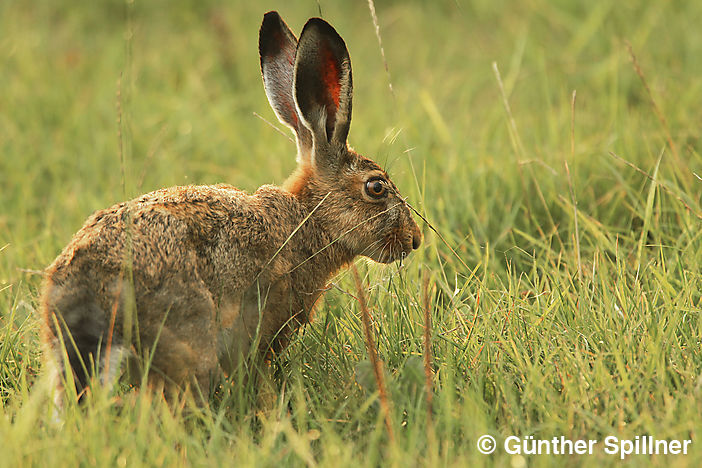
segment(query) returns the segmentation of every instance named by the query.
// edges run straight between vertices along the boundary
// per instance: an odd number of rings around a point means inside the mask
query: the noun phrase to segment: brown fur
[[[324,90],[308,91],[304,82],[296,80],[297,91],[266,86],[272,103],[296,103],[296,113],[278,117],[294,129],[299,140],[312,137],[312,148],[306,143],[298,145],[300,166],[282,188],[266,185],[249,195],[228,185],[173,187],[159,190],[94,213],[49,268],[42,298],[44,339],[49,360],[60,367],[63,343],[80,390],[88,383],[80,361],[90,368],[94,360],[100,373],[112,362],[108,343],[141,364],[153,350],[149,379],[176,389],[195,383],[206,389],[214,376],[232,373],[258,340],[258,354],[281,350],[298,327],[308,321],[313,307],[332,276],[360,254],[385,263],[402,258],[419,245],[421,234],[394,185],[378,165],[350,150],[344,141],[350,121],[350,93],[347,105],[328,113],[318,106],[329,106],[327,97],[305,103],[310,112],[302,114],[297,100]],[[274,34],[287,27],[274,12],[265,16],[260,40],[264,81],[274,84],[279,72],[292,73],[283,62],[296,44],[271,47],[269,41],[294,41],[293,33]],[[331,87],[350,91],[350,66],[343,42],[328,24],[314,18],[306,25],[301,39],[311,44],[325,44],[342,54],[336,66],[348,71],[348,79]],[[387,196],[375,200],[364,191],[369,177],[382,177],[388,185]],[[299,47],[296,52],[295,71],[300,61],[314,63],[314,49]],[[340,125],[340,115],[347,119],[346,127],[330,135],[324,134]],[[336,115],[334,125],[315,119],[320,115]],[[267,56],[264,63],[264,51],[283,51],[283,57]],[[306,123],[304,138],[298,130],[297,120]]]

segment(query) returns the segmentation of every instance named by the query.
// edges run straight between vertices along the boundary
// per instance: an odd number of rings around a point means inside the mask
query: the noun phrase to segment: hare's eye
[[[379,199],[386,195],[386,191],[387,191],[385,183],[382,179],[371,179],[366,182],[366,190],[367,194],[373,198]]]

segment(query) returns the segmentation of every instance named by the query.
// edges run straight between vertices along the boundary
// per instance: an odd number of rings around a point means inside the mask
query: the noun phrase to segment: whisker
[[[341,234],[335,239],[325,246],[323,247],[287,272],[291,273],[319,254],[333,245],[342,239],[343,237],[357,229],[361,226],[382,215],[390,211],[395,207],[390,207],[372,216],[357,224],[351,228]]]
[[[402,203],[418,216],[440,239],[450,250],[453,254],[464,267],[470,271],[472,271],[465,262],[437,229],[417,210],[408,202],[406,198],[401,196],[397,191],[393,189],[392,191],[402,202]]]

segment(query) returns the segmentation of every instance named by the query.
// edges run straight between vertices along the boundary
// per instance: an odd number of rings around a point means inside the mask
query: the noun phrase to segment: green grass
[[[0,465],[350,465],[553,466],[618,464],[619,458],[598,448],[592,456],[545,456],[481,455],[474,444],[482,434],[493,434],[500,444],[508,435],[603,440],[606,436],[693,440],[688,456],[631,456],[628,465],[697,466],[702,462],[702,320],[702,164],[700,136],[702,117],[702,5],[698,2],[443,1],[376,2],[379,24],[394,94],[390,90],[367,2],[294,2],[136,1],[68,2],[6,0],[0,3],[0,450]],[[356,149],[385,165],[409,201],[433,224],[451,248],[424,225],[425,243],[400,269],[358,262],[367,283],[380,356],[388,372],[395,442],[388,440],[368,364],[353,281],[343,272],[322,301],[315,320],[274,363],[276,381],[267,390],[240,383],[225,384],[208,409],[170,407],[149,393],[123,388],[115,395],[96,389],[84,406],[69,405],[61,424],[52,423],[53,411],[44,388],[36,311],[42,276],[33,272],[48,265],[92,211],[156,188],[178,184],[227,182],[247,190],[284,180],[294,167],[294,145],[252,114],[276,121],[265,99],[258,70],[257,37],[261,16],[277,8],[295,31],[320,11],[346,39],[354,66],[355,102],[350,140]],[[433,308],[434,414],[428,427],[421,364],[422,342],[421,277],[429,276]],[[650,96],[632,63],[625,41],[630,42],[651,92]],[[572,90],[577,91],[574,120],[571,107]],[[657,118],[651,95],[667,123]]]

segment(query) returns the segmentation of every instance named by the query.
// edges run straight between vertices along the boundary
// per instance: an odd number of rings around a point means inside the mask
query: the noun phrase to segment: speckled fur
[[[44,344],[48,361],[61,369],[63,342],[79,391],[89,382],[80,361],[89,366],[96,361],[99,373],[116,364],[123,349],[133,362],[152,352],[149,380],[178,389],[195,383],[206,389],[213,378],[232,372],[257,338],[259,354],[282,350],[292,333],[309,319],[314,306],[332,276],[360,254],[387,264],[403,257],[419,245],[421,234],[396,188],[379,165],[349,149],[345,140],[350,122],[351,88],[350,64],[343,41],[329,25],[318,19],[309,20],[301,36],[310,46],[300,47],[276,12],[265,16],[260,42],[264,82],[276,81],[282,72],[298,78],[297,64],[306,61],[320,67],[314,60],[315,48],[328,46],[339,52],[337,68],[349,71],[347,76],[340,76],[342,88],[349,93],[332,113],[322,107],[332,101],[305,103],[314,110],[302,116],[298,100],[314,94],[298,79],[293,90],[288,75],[285,89],[268,85],[266,89],[274,109],[288,109],[292,101],[295,110],[278,118],[296,131],[299,167],[282,188],[265,184],[251,195],[227,185],[173,187],[159,190],[94,213],[48,269],[42,300]],[[388,195],[381,200],[370,199],[363,189],[370,176],[387,179]],[[318,115],[335,115],[334,122],[312,122]],[[295,63],[286,63],[291,47],[296,51]],[[108,343],[114,348],[106,359]]]

